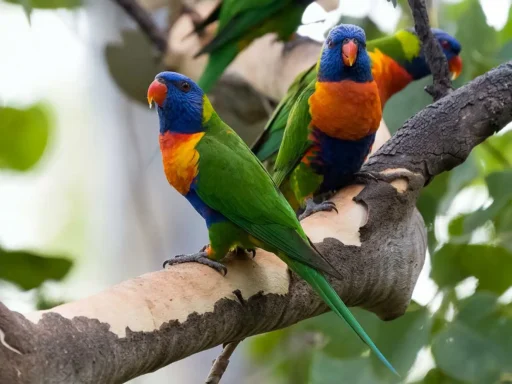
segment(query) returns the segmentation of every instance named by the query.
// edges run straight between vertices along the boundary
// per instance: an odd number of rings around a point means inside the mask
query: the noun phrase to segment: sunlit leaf
[[[374,339],[374,341],[384,355],[401,375],[405,376],[414,364],[417,355],[420,349],[428,345],[431,326],[431,318],[427,308],[419,306],[417,310],[405,312],[406,314],[392,321],[387,322],[379,321],[377,335]],[[393,376],[373,354],[371,354],[374,369],[378,376],[383,377],[388,376],[390,381]]]
[[[495,383],[505,372],[512,372],[512,359],[512,319],[506,316],[497,302],[497,296],[487,292],[478,292],[461,303],[460,310],[453,323],[435,337],[432,346],[432,351],[437,365],[442,371],[459,380],[469,383]]]
[[[0,169],[8,169],[20,171],[24,171],[34,166],[39,160],[43,154],[46,148],[51,127],[50,119],[47,108],[40,105],[35,105],[26,109],[21,109],[6,107],[0,107]]]
[[[431,277],[441,288],[452,287],[456,285],[467,277],[474,276],[479,280],[478,285],[478,289],[491,291],[500,294],[506,291],[512,284],[512,253],[502,247],[478,244],[464,245],[446,244],[433,255]]]
[[[456,380],[452,377],[448,376],[445,372],[437,368],[432,368],[427,374],[423,380],[413,382],[412,384],[463,384],[463,382]]]
[[[14,283],[23,289],[27,290],[35,288],[39,286],[47,280],[60,280],[65,277],[71,268],[72,262],[68,259],[60,257],[46,257],[32,252],[24,251],[10,251],[0,248],[0,279],[6,280]]]

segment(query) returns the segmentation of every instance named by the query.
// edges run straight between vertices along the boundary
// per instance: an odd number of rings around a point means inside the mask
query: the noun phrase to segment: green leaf
[[[509,11],[508,15],[507,22],[503,28],[498,34],[500,43],[503,45],[505,45],[511,41],[512,39],[512,7],[509,6]]]
[[[137,30],[128,30],[122,32],[123,43],[118,43],[108,44],[105,49],[106,58],[110,74],[116,83],[127,96],[134,100],[147,106],[147,101],[146,97],[149,84],[154,80],[155,75],[164,70],[160,61],[155,57],[155,53],[152,46],[145,35]]]
[[[319,316],[312,318],[300,323],[301,329],[311,332],[317,332],[321,333],[325,341],[323,349],[323,352],[333,358],[343,358],[360,356],[364,352],[369,349],[360,339],[336,314],[330,312]],[[381,321],[373,314],[367,311],[357,308],[350,309],[362,326],[371,337],[375,336],[378,325]]]
[[[26,109],[19,109],[7,107],[0,107],[0,138],[0,169],[8,169],[22,171],[26,171],[35,165],[39,160],[43,154],[47,146],[48,138],[51,128],[50,119],[47,108],[38,104]]]
[[[446,374],[441,370],[437,368],[432,368],[427,374],[423,380],[416,382],[411,384],[463,384],[463,383],[451,377]]]
[[[403,90],[392,97],[385,105],[383,117],[391,133],[394,134],[404,123],[404,122],[426,106],[432,103],[432,97],[425,92],[424,89],[426,85],[432,84],[432,79],[431,76],[414,82],[410,84]]]
[[[460,77],[455,84],[460,85],[486,72],[496,65],[494,57],[499,47],[497,35],[496,31],[487,24],[486,17],[478,0],[464,0],[465,5],[460,5],[462,12],[454,12],[457,16],[457,28],[456,37],[462,45],[461,55],[464,65],[463,71]]]
[[[72,266],[72,262],[68,259],[60,257],[47,257],[26,251],[8,251],[0,248],[0,279],[6,280],[16,284],[25,290],[33,289],[39,286],[47,280],[60,280],[66,276]]]
[[[475,244],[467,245],[446,244],[433,255],[432,262],[431,278],[442,288],[453,287],[466,278],[472,276],[476,277],[479,281],[478,290],[487,290],[501,294],[505,292],[512,284],[512,253],[505,248],[496,246]]]
[[[487,292],[479,292],[460,303],[460,311],[453,322],[446,329],[442,331],[433,339],[432,352],[437,365],[442,371],[458,380],[470,383],[496,383],[501,376],[512,370],[512,324],[512,319],[508,317],[497,302],[497,295]]]
[[[380,383],[383,381],[372,371],[370,359],[366,357],[361,357],[341,360],[332,358],[321,352],[317,352],[313,359],[311,370],[311,384],[338,384],[342,383],[359,384],[371,384]]]
[[[82,0],[4,0],[4,1],[15,4],[19,4],[30,11],[33,9],[49,9],[68,8],[68,9],[72,8],[76,8],[81,6],[83,2]]]
[[[420,350],[429,343],[429,336],[432,324],[431,317],[426,307],[419,306],[417,310],[409,311],[404,315],[392,321],[387,322],[381,321],[378,324],[377,336],[374,341],[384,355],[391,363],[398,372],[404,377],[413,365]],[[371,353],[371,358],[374,370],[378,376],[383,377],[387,376],[391,379],[392,376],[387,369],[378,359],[378,358]]]
[[[451,171],[443,173],[437,176],[421,193],[417,206],[423,217],[428,230],[428,245],[430,253],[433,254],[438,245],[435,235],[435,230],[434,226],[436,217],[439,213],[444,214],[448,209],[455,198],[460,192],[464,188],[475,182],[478,172],[474,155],[470,155],[466,161]]]

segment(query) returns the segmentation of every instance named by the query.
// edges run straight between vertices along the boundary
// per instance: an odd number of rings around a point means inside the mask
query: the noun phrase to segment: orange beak
[[[167,86],[161,82],[156,78],[149,86],[147,94],[147,98],[150,108],[152,107],[152,102],[154,102],[161,107],[167,96]]]
[[[350,40],[342,46],[342,58],[345,65],[351,67],[354,63],[357,57],[358,51],[358,47],[354,42],[353,40]]]
[[[460,75],[463,66],[461,57],[457,55],[450,59],[448,63],[449,65],[449,69],[452,75],[452,80],[454,80]]]

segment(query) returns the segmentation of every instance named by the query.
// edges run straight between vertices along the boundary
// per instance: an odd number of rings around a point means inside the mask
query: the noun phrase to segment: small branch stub
[[[218,384],[226,370],[229,363],[229,359],[241,341],[234,341],[236,342],[231,342],[225,345],[221,353],[213,363],[212,367],[206,380],[204,384]]]

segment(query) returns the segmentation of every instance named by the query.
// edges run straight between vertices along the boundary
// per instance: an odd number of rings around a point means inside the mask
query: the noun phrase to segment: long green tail
[[[224,71],[235,58],[239,52],[236,45],[229,44],[217,51],[210,53],[207,65],[200,78],[198,84],[202,89],[206,93],[210,92],[212,88],[216,83],[223,73]]]
[[[324,276],[319,272],[305,265],[290,260],[289,264],[290,268],[311,285],[314,290],[315,290],[331,309],[334,312],[340,317],[346,321],[351,328],[370,348],[387,368],[396,375],[400,376],[394,368],[380,351],[355,318],[348,308],[343,302],[334,289],[330,285]]]

